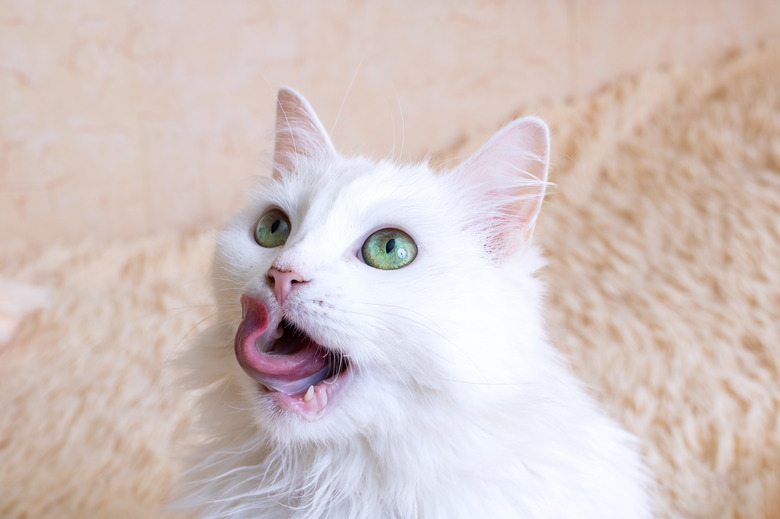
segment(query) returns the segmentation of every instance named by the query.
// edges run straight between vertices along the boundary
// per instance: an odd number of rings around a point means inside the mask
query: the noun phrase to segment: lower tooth
[[[314,389],[313,385],[310,385],[308,389],[303,398],[304,402],[308,402],[312,400],[314,395]]]

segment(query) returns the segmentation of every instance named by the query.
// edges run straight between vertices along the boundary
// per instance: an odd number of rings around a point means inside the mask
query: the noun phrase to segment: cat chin
[[[361,385],[352,376],[347,385],[324,409],[311,412],[301,408],[300,402],[290,402],[294,397],[270,391],[265,388],[255,385],[245,394],[253,412],[249,414],[258,436],[251,440],[271,445],[291,447],[331,441],[348,441],[358,437],[363,428],[357,423],[355,414],[360,415],[360,398],[355,399],[356,387]]]
[[[409,420],[418,414],[420,401],[436,400],[436,395],[407,383],[403,383],[387,373],[382,371],[360,369],[353,364],[335,383],[343,385],[338,392],[333,394],[324,408],[313,412],[303,406],[297,398],[269,390],[244,375],[237,381],[241,387],[237,395],[238,399],[231,403],[232,413],[235,418],[235,409],[244,409],[250,412],[243,413],[243,419],[251,421],[247,425],[259,435],[248,441],[261,443],[267,440],[272,445],[293,447],[302,445],[351,442],[382,435],[398,436],[407,431]],[[407,395],[402,401],[397,398],[396,394]],[[327,392],[328,387],[323,380],[322,385]],[[232,377],[238,375],[231,369]]]
[[[258,388],[263,398],[271,401],[279,411],[296,415],[306,421],[311,422],[322,419],[329,411],[333,407],[337,405],[343,394],[352,383],[353,373],[352,369],[348,368],[343,371],[325,380],[309,386],[306,392],[293,395],[271,389],[259,384]]]

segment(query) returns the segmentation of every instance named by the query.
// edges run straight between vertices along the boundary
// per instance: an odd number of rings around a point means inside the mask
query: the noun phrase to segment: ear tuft
[[[489,254],[499,261],[530,242],[548,183],[549,147],[549,129],[542,119],[534,117],[524,117],[516,120],[501,129],[484,145],[459,166],[454,173],[458,182],[465,187],[470,207],[476,207],[475,218],[485,238],[485,247]]]
[[[332,142],[313,109],[306,99],[295,91],[288,88],[281,88],[278,93],[277,101],[274,158],[274,176],[278,178],[292,172],[295,166],[295,155],[311,158],[322,158],[336,154]]]

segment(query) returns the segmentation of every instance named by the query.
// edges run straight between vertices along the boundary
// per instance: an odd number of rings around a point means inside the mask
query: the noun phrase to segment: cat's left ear
[[[504,127],[476,152],[464,161],[453,173],[460,184],[465,187],[470,206],[475,208],[474,223],[482,227],[479,231],[485,236],[485,249],[498,261],[530,242],[548,183],[549,151],[549,131],[545,122],[535,116],[518,119]]]
[[[306,99],[294,90],[287,88],[281,88],[278,93],[277,102],[273,176],[278,178],[292,171],[295,166],[295,154],[315,159],[335,156],[336,152],[331,140],[313,109]]]

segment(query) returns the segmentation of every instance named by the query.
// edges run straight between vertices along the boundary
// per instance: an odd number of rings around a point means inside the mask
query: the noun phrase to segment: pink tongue
[[[256,345],[256,340],[268,327],[268,314],[264,305],[254,297],[244,294],[241,299],[243,314],[243,318],[238,328],[235,340],[235,353],[239,364],[250,377],[269,388],[291,395],[299,394],[307,390],[309,386],[325,379],[330,368],[326,354],[312,340],[305,340],[300,349],[291,353],[278,354],[262,352]]]

